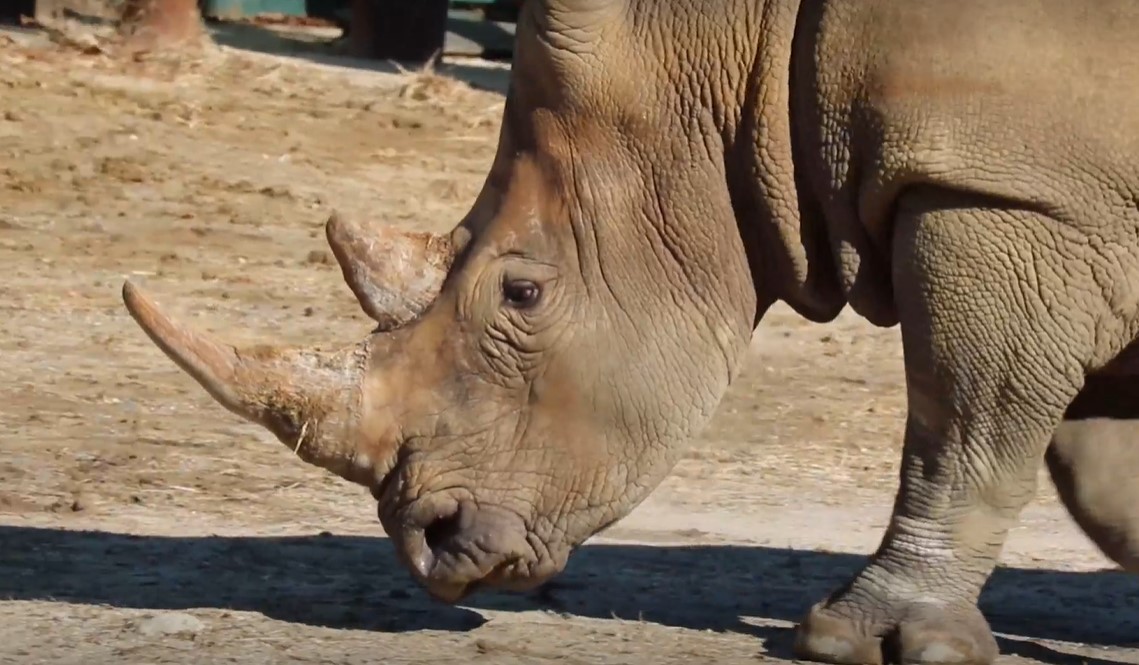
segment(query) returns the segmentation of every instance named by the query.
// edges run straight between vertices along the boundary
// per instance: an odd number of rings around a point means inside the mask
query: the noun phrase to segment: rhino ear
[[[452,244],[447,236],[422,232],[407,232],[377,224],[368,224],[333,213],[325,224],[326,238],[346,281],[365,313],[377,322],[381,331],[393,330],[418,317],[435,299],[450,267],[453,257]]]

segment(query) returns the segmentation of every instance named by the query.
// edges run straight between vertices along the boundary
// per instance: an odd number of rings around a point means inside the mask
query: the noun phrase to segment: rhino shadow
[[[0,525],[0,599],[68,602],[156,610],[208,607],[259,612],[274,619],[319,626],[398,632],[430,629],[466,632],[486,622],[478,612],[431,601],[398,564],[387,538],[329,535],[283,537],[164,537]],[[481,593],[462,603],[468,608],[504,611],[551,610],[584,617],[636,619],[688,629],[746,632],[764,640],[771,655],[789,656],[791,629],[813,602],[847,579],[865,561],[865,555],[736,545],[670,546],[591,544],[579,550],[562,576],[541,590],[528,594]],[[1097,662],[1096,658],[1074,656],[1014,637],[1131,646],[1139,632],[1139,615],[1125,611],[1139,598],[1139,578],[1116,570],[1086,573],[1000,567],[985,590],[981,604],[995,631],[1003,634],[1001,651],[1050,662]],[[757,617],[760,627],[740,617]]]

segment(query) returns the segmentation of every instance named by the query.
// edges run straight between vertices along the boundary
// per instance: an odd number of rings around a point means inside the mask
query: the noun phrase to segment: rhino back
[[[897,321],[890,284],[891,212],[904,190],[922,186],[950,188],[1045,212],[1077,230],[1098,230],[1125,242],[1136,226],[1119,220],[1139,221],[1135,208],[1139,190],[1139,3],[1123,0],[1076,2],[1069,0],[966,0],[949,4],[936,0],[835,0],[806,5],[799,22],[795,58],[795,115],[800,124],[798,148],[812,191],[822,204],[832,249],[851,307],[873,321],[889,325]]]

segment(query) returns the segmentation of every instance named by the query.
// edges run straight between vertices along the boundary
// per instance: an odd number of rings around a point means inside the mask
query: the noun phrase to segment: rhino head
[[[450,235],[407,234],[333,217],[327,237],[352,290],[378,326],[363,342],[335,352],[275,347],[235,348],[173,321],[134,285],[124,285],[125,305],[153,341],[227,409],[268,429],[301,458],[373,491],[380,520],[413,576],[436,598],[454,603],[483,585],[524,591],[560,573],[575,546],[632,511],[670,471],[690,438],[708,421],[737,370],[761,305],[735,218],[725,170],[725,116],[688,61],[702,57],[722,71],[714,53],[684,52],[670,35],[679,3],[655,3],[660,9],[632,11],[633,0],[538,0],[525,3],[519,22],[514,67],[495,159],[476,202]],[[693,4],[713,32],[722,18]]]

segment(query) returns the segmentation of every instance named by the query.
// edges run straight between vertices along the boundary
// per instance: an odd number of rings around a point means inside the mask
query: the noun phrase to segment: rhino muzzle
[[[455,603],[486,586],[522,590],[533,588],[559,572],[560,568],[542,563],[530,541],[530,533],[521,517],[504,508],[441,496],[424,498],[399,511],[384,511],[390,502],[381,500],[380,519],[387,533],[395,540],[400,558],[416,580],[434,597],[448,603]]]

